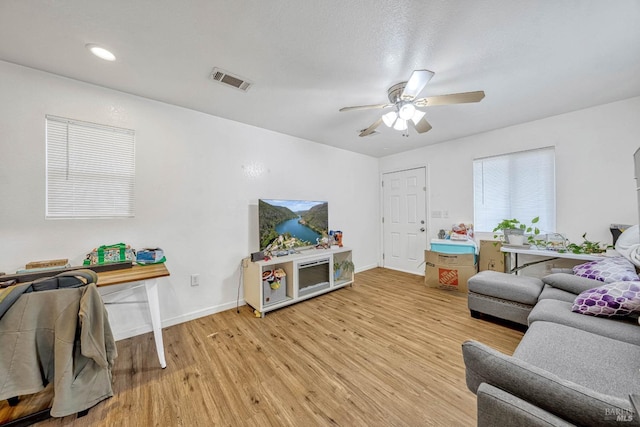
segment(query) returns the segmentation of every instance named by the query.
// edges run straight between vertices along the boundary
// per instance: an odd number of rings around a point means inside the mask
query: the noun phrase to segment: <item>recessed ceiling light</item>
[[[90,43],[85,45],[85,47],[91,51],[94,55],[102,59],[109,61],[115,61],[116,58],[115,55],[106,49],[100,46],[95,44]]]

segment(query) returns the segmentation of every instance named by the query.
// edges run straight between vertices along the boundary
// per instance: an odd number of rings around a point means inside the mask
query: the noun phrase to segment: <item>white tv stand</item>
[[[340,263],[345,260],[352,261],[352,252],[349,248],[336,246],[329,249],[307,249],[294,254],[272,258],[267,261],[262,260],[253,262],[248,258],[243,259],[243,280],[244,298],[247,304],[253,308],[256,317],[264,317],[266,312],[274,310],[353,284],[354,280],[354,272],[343,273],[337,277],[334,271],[334,262]],[[281,288],[273,292],[268,284],[263,281],[263,273],[276,270],[281,268],[286,274],[285,280],[281,281]]]

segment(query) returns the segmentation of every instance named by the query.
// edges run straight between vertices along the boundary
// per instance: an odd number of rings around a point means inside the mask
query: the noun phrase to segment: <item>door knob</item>
[[[420,230],[421,232],[425,232],[425,228],[423,227],[421,227]]]

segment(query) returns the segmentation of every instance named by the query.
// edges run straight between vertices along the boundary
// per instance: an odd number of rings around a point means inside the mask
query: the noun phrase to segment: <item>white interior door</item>
[[[426,216],[426,168],[421,168],[383,174],[383,267],[418,274],[422,273],[419,267],[424,259],[424,251],[427,247]]]

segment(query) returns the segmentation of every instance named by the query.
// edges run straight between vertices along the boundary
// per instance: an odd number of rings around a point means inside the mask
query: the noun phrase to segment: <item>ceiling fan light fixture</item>
[[[395,84],[387,90],[388,103],[353,106],[340,108],[339,111],[346,111],[370,109],[384,109],[393,107],[393,111],[384,114],[367,128],[360,132],[359,137],[371,135],[376,128],[383,123],[388,127],[401,131],[403,136],[409,136],[408,121],[412,121],[412,126],[418,134],[423,134],[433,128],[427,120],[425,112],[418,109],[423,107],[480,102],[485,96],[484,91],[457,93],[420,98],[416,98],[423,90],[426,85],[435,74],[431,71],[422,69],[413,71],[408,81]]]
[[[383,121],[387,127],[392,127],[394,123],[398,117],[398,114],[394,111],[392,111],[387,113],[382,116]]]
[[[415,106],[411,103],[405,103],[399,107],[398,112],[398,116],[402,119],[406,121],[412,119],[416,111],[416,110]]]
[[[402,131],[407,130],[407,121],[401,118],[398,118],[395,123],[393,127],[395,130]]]
[[[91,53],[100,58],[107,61],[115,61],[116,58],[115,55],[106,49],[98,45],[91,43],[90,43],[85,45],[85,46]]]

